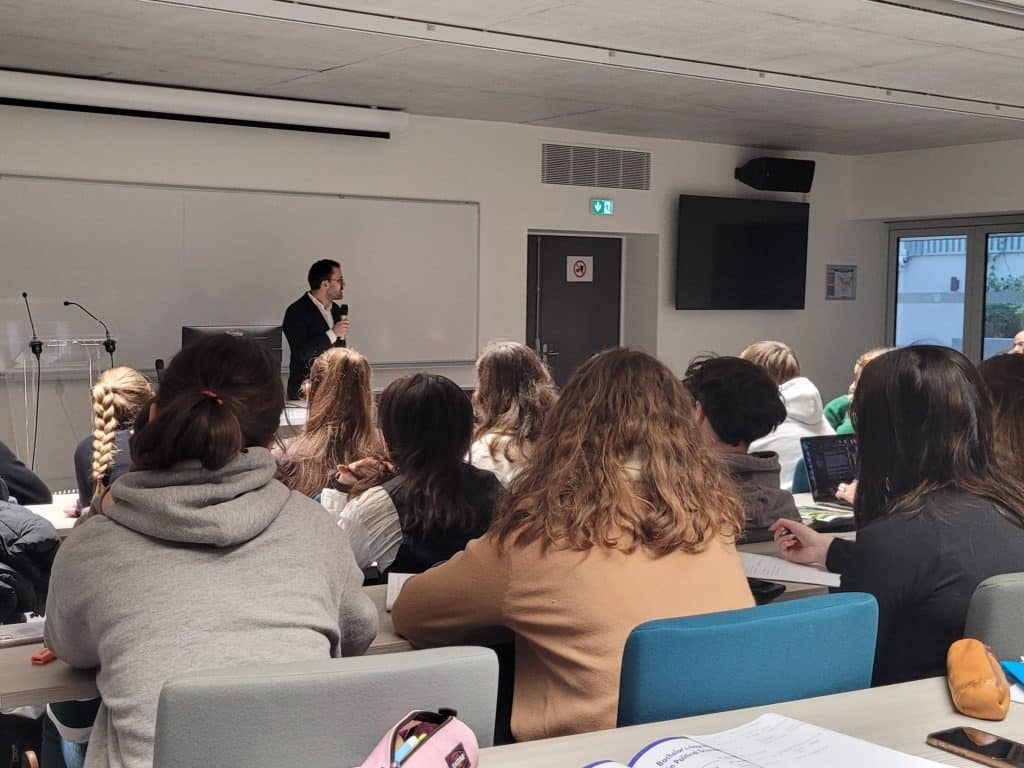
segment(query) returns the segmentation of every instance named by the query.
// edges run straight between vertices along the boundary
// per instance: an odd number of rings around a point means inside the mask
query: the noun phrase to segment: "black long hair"
[[[465,494],[462,466],[471,442],[473,415],[469,397],[450,379],[438,375],[419,373],[393,381],[382,393],[378,406],[379,422],[390,457],[403,479],[401,493],[405,504],[401,521],[403,530],[421,535],[454,528],[467,529],[476,526],[476,513]]]
[[[918,509],[927,495],[940,490],[957,490],[990,500],[1006,518],[1024,528],[1024,483],[1005,469],[995,456],[992,404],[977,369],[965,356],[947,347],[920,345],[889,351],[865,365],[853,399],[852,412],[858,438],[859,479],[855,502],[858,527],[884,516]]]

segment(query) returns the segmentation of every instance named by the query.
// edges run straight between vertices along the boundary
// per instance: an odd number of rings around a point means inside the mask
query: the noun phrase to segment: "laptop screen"
[[[820,502],[836,502],[836,491],[840,483],[848,483],[857,477],[856,453],[857,444],[856,435],[801,437],[801,446],[814,500]]]

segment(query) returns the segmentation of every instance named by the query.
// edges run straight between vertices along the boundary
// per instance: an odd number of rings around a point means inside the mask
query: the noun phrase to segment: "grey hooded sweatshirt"
[[[721,455],[741,493],[746,515],[746,527],[755,529],[766,528],[780,518],[795,520],[800,520],[793,495],[788,491],[779,488],[780,467],[779,456],[770,450],[747,454],[722,453]]]
[[[76,526],[60,550],[53,567],[46,613],[45,644],[75,668],[98,668],[97,683],[102,699],[87,753],[85,768],[150,768],[159,689],[169,677],[185,671],[254,662],[280,662],[362,654],[376,634],[378,619],[375,607],[361,589],[363,578],[344,535],[321,506],[272,479],[277,466],[268,449],[250,448],[219,471],[207,471],[196,461],[183,462],[168,470],[129,472],[111,486],[115,505]]]

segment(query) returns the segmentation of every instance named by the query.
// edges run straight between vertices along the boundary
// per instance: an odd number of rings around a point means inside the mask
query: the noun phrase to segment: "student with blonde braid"
[[[94,421],[94,433],[77,444],[74,456],[75,471],[79,495],[78,504],[80,509],[88,508],[94,496],[107,488],[129,468],[129,440],[132,425],[138,412],[152,400],[154,393],[149,383],[141,373],[129,367],[120,366],[101,372],[92,390]]]

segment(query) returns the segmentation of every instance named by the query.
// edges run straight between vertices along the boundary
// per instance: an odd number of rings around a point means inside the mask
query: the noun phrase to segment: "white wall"
[[[896,219],[931,218],[980,214],[1016,213],[1024,211],[1024,141],[1009,141],[890,153],[850,158],[850,197],[849,214],[851,219]]]
[[[768,197],[733,181],[733,168],[764,151],[723,145],[643,139],[494,123],[415,117],[410,130],[387,141],[224,126],[0,107],[0,173],[166,184],[470,200],[480,203],[480,345],[492,338],[522,339],[525,331],[526,241],[528,230],[617,233],[627,235],[627,297],[646,295],[639,285],[630,285],[629,242],[638,243],[642,274],[658,274],[656,323],[626,311],[626,334],[647,346],[656,337],[658,354],[680,374],[691,356],[706,350],[734,354],[755,338],[784,338],[797,349],[807,373],[818,382],[826,398],[845,389],[852,361],[860,351],[881,342],[884,311],[885,240],[876,224],[848,222],[849,160],[837,156],[801,154],[819,162],[811,202],[807,310],[802,312],[679,312],[673,308],[676,196],[681,193]],[[652,191],[601,191],[599,195],[616,199],[616,214],[611,217],[590,216],[588,202],[596,190],[539,184],[540,143],[554,140],[652,151]],[[824,302],[825,264],[851,263],[860,265],[857,302]],[[85,434],[74,413],[40,466],[45,477],[63,477],[72,436]],[[157,294],[145,275],[132,276],[127,258],[125,279],[133,290]],[[5,397],[0,397],[0,439],[8,441],[12,423]],[[0,286],[0,300],[18,296],[22,286]],[[50,428],[66,417],[55,413],[43,421]],[[381,287],[351,285],[351,294]],[[339,242],[336,255],[344,262],[345,243]],[[657,272],[648,261],[656,248]],[[301,289],[304,275],[295,275],[296,290]]]

